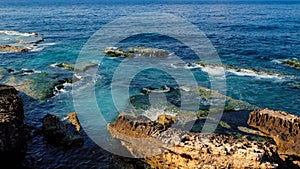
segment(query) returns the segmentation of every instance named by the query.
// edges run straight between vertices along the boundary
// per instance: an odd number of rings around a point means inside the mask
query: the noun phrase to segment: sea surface
[[[76,63],[83,48],[95,32],[117,19],[142,13],[168,14],[182,19],[196,26],[207,37],[218,54],[221,63],[235,67],[237,69],[225,69],[226,95],[248,102],[259,107],[285,111],[293,114],[300,115],[300,70],[287,66],[281,63],[288,59],[300,59],[300,1],[258,1],[199,1],[195,0],[149,1],[99,1],[65,1],[61,0],[51,1],[0,1],[0,30],[12,30],[20,32],[35,32],[43,35],[45,39],[33,51],[25,53],[0,53],[0,66],[16,70],[31,70],[45,72],[50,74],[59,72],[53,65],[64,62],[69,63]],[[83,81],[88,86],[95,86],[95,98],[107,123],[113,121],[122,110],[122,105],[126,104],[129,99],[122,95],[116,96],[120,102],[115,105],[112,93],[116,94],[130,78],[130,95],[139,94],[141,87],[148,87],[159,88],[165,85],[170,86],[181,86],[176,83],[176,79],[167,72],[155,69],[144,69],[154,59],[162,66],[192,72],[198,84],[210,88],[209,74],[215,74],[214,70],[209,70],[201,68],[193,63],[201,61],[188,46],[177,40],[168,36],[148,33],[146,29],[144,34],[133,35],[119,42],[116,47],[144,46],[159,48],[167,50],[180,58],[184,63],[172,59],[172,55],[168,58],[155,58],[140,57],[140,59],[124,59],[103,57],[99,48],[99,55],[92,56],[95,60],[102,59],[94,78]],[[112,157],[116,157],[100,148],[91,140],[86,141],[82,148],[67,150],[43,143],[42,137],[37,137],[28,143],[29,150],[26,154],[27,164],[33,168],[112,168],[116,165]],[[79,87],[72,91],[73,84],[66,84],[64,89],[55,91],[55,96],[42,103],[25,100],[25,110],[26,122],[36,127],[41,127],[41,118],[48,113],[54,114],[63,119],[69,112],[76,111],[72,94],[79,92],[81,97],[87,104],[92,97],[84,89]],[[123,61],[129,64],[120,72],[118,80],[114,80],[114,73]],[[13,37],[0,35],[1,44],[11,43]],[[128,77],[129,71],[142,70],[133,77]],[[88,123],[89,116],[86,114],[83,123]],[[186,76],[179,71],[174,71],[178,76]],[[113,82],[116,92],[111,92]],[[175,29],[180,31],[180,26]],[[94,106],[85,104],[86,107]]]

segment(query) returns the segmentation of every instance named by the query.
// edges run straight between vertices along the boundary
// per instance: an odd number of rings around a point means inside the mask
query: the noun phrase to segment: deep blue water
[[[24,32],[35,32],[43,34],[45,38],[43,50],[26,53],[0,53],[0,67],[8,67],[14,69],[30,69],[49,72],[53,71],[51,64],[63,62],[75,63],[83,46],[94,33],[102,27],[118,18],[144,12],[167,13],[180,17],[197,26],[208,38],[218,53],[222,63],[245,69],[260,69],[268,71],[276,71],[286,75],[266,75],[232,72],[226,72],[226,94],[235,98],[240,99],[259,106],[277,110],[281,110],[300,115],[300,90],[290,83],[300,82],[300,71],[279,63],[287,59],[300,59],[300,1],[198,1],[194,0],[186,1],[137,1],[133,0],[127,1],[67,1],[58,0],[53,2],[41,1],[21,1],[1,2],[0,11],[0,30],[14,30]],[[29,145],[35,149],[27,153],[27,158],[38,160],[30,164],[36,168],[48,168],[65,166],[78,167],[87,167],[110,168],[109,155],[100,149],[93,152],[89,149],[97,147],[91,141],[82,149],[65,152],[59,151],[38,143],[39,136]],[[113,73],[123,59],[104,59],[97,73],[96,92],[97,102],[107,121],[113,120],[119,112],[114,105],[110,92]],[[56,114],[61,117],[75,110],[73,102],[71,89],[50,98],[47,102],[40,104],[28,102],[25,108],[28,122],[40,126],[40,119],[47,113]],[[186,62],[196,62],[197,58],[188,47],[172,38],[153,34],[145,34],[135,36],[125,39],[117,45],[121,47],[141,45],[163,48],[174,53]],[[139,73],[131,82],[130,89],[133,95],[142,87],[160,87],[164,85],[176,85],[174,79],[166,73],[159,71],[147,70]],[[191,69],[199,84],[209,87],[210,83],[207,78],[207,74],[199,69]],[[120,80],[115,86],[122,86],[122,80],[126,80],[126,71],[124,71]],[[131,64],[140,67],[147,65],[146,60]],[[166,65],[176,64],[169,60],[160,60]],[[81,96],[88,100],[88,95]],[[73,160],[73,164],[69,163]]]

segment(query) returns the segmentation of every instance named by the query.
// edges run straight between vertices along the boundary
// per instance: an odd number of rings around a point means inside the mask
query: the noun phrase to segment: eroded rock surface
[[[276,146],[243,139],[235,139],[232,137],[214,134],[190,133],[181,130],[174,127],[169,127],[156,121],[152,121],[144,116],[133,116],[121,114],[115,122],[107,125],[112,137],[121,140],[123,145],[136,157],[144,157],[148,163],[152,165],[153,168],[181,168],[185,169],[196,168],[276,168],[279,167],[277,161],[281,161],[276,152]]]
[[[300,156],[300,117],[281,111],[275,111],[267,109],[261,109],[263,110],[258,110],[251,112],[249,117],[248,124],[251,126],[256,128],[265,133],[270,137],[274,139],[274,140],[278,146],[278,153],[287,155]]]

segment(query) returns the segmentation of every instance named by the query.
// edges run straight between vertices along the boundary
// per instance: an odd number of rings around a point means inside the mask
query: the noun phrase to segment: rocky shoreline
[[[0,44],[0,52],[18,52],[16,53],[23,52],[29,52],[34,50],[39,43],[44,41],[44,37],[43,34],[33,33],[23,32],[8,30],[0,30],[0,35],[8,36],[4,39],[10,39],[8,40],[12,41],[16,43],[2,44]]]
[[[149,165],[153,168],[300,168],[299,145],[299,127],[300,117],[280,111],[275,111],[267,109],[257,109],[252,111],[249,115],[247,128],[243,130],[258,136],[268,137],[275,141],[261,140],[256,140],[244,134],[237,138],[225,133],[201,133],[194,131],[187,131],[177,127],[180,122],[179,117],[165,114],[160,115],[156,120],[152,120],[142,115],[136,115],[120,114],[117,120],[106,125],[112,137],[121,141],[122,145],[126,147],[133,157],[143,159],[147,164],[138,164],[143,166]],[[5,85],[0,85],[0,125],[2,126],[0,132],[0,156],[13,152],[18,154],[22,161],[22,153],[27,152],[26,142],[34,137],[29,133],[35,130],[24,124],[24,112],[22,99],[18,96],[18,92],[14,87]],[[86,141],[75,111],[67,115],[68,120],[63,122],[56,115],[46,114],[42,121],[43,127],[35,133],[41,135],[47,142],[56,146],[61,146],[68,149],[76,149],[82,147]],[[220,121],[220,125],[224,128],[228,127],[227,121]],[[258,128],[260,132],[252,129],[250,127]],[[201,96],[202,87],[198,92]],[[226,97],[222,95],[213,94],[216,96]],[[163,91],[168,93],[173,89]],[[146,90],[148,94],[152,92],[151,90]],[[21,167],[24,167],[22,162],[20,162]],[[198,117],[204,119],[207,117]]]
[[[116,121],[108,125],[108,128],[113,138],[119,139],[126,148],[136,157],[144,157],[147,162],[154,168],[298,168],[297,165],[286,159],[281,159],[280,154],[281,152],[277,145],[266,142],[260,142],[248,140],[247,138],[235,139],[229,136],[217,134],[193,133],[188,133],[170,126],[174,123],[174,120],[168,120],[163,123],[159,119],[167,119],[164,114],[155,121],[152,121],[144,116],[134,116],[121,114]],[[250,122],[253,115],[250,115]]]

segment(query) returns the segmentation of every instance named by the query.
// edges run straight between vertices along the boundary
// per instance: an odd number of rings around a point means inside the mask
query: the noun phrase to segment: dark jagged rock
[[[43,133],[45,140],[56,145],[60,145],[67,148],[71,147],[82,146],[84,142],[83,139],[77,131],[77,133],[75,132],[70,131],[66,125],[62,122],[61,122],[57,116],[49,114],[47,114],[43,119]]]
[[[281,161],[276,152],[276,147],[277,146],[265,143],[260,143],[256,141],[250,141],[246,139],[234,139],[233,137],[214,134],[192,133],[188,133],[179,129],[160,124],[156,121],[152,121],[143,116],[133,116],[121,114],[116,121],[107,125],[108,129],[113,137],[120,140],[125,147],[136,157],[144,157],[148,163],[152,165],[153,168],[181,168],[185,169],[196,168],[271,168],[277,168],[279,163],[282,164]]]
[[[13,87],[12,86],[0,85],[0,152],[4,152],[17,151],[21,149],[24,145],[24,116],[23,103],[21,99],[18,95],[17,90]]]
[[[275,141],[278,147],[278,153],[289,156],[296,156],[296,158],[300,159],[300,117],[281,111],[275,111],[267,109],[263,109],[261,110],[257,110],[250,113],[248,121],[249,125],[256,128],[265,133]]]

